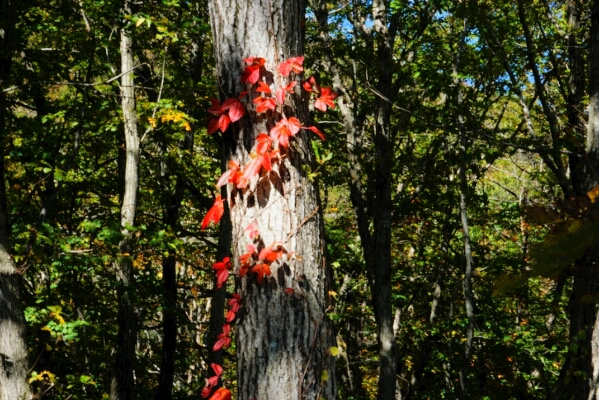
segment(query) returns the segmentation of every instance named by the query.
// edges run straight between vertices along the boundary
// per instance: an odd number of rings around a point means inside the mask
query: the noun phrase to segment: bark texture
[[[139,153],[139,139],[137,129],[137,119],[135,111],[135,101],[133,71],[125,74],[121,77],[121,100],[124,124],[126,158],[124,176],[124,189],[121,210],[121,231],[123,238],[119,245],[120,255],[115,264],[117,275],[119,281],[117,289],[118,301],[118,322],[119,326],[116,358],[110,396],[110,400],[129,400],[133,398],[135,349],[136,341],[136,316],[132,297],[133,275],[132,262],[133,240],[132,232],[126,228],[134,226],[137,201]],[[132,71],[134,67],[131,35],[123,28],[121,32],[121,72]],[[125,15],[131,15],[129,2],[125,0],[123,10]]]
[[[306,170],[313,166],[309,137],[301,130],[294,138],[279,164],[275,165],[272,172],[253,179],[248,189],[240,190],[229,188],[229,201],[233,233],[233,254],[238,268],[237,256],[246,252],[246,244],[252,243],[243,231],[251,222],[256,222],[264,245],[279,242],[289,253],[271,266],[272,275],[259,284],[252,275],[237,282],[242,301],[237,330],[238,382],[238,399],[335,399],[334,360],[327,351],[335,341],[326,315],[328,280],[325,265],[322,221],[316,187],[306,176]],[[295,77],[284,78],[278,74],[277,65],[290,57],[303,55],[303,48],[305,3],[300,0],[273,0],[245,2],[233,0],[211,0],[210,9],[220,87],[225,97],[236,97],[245,87],[240,84],[243,57],[261,57],[267,59],[267,82],[279,88]],[[259,116],[251,109],[247,116],[232,126],[224,135],[226,156],[244,165],[250,160],[249,154],[259,133],[268,132],[279,118],[270,111]],[[307,103],[298,83],[294,93],[282,109],[285,117],[295,116],[305,125],[308,121]]]
[[[9,231],[8,223],[4,157],[5,148],[0,145],[0,400],[31,399],[31,394],[26,379],[28,370],[27,347],[25,337],[26,327],[20,293],[19,284],[20,276],[11,255],[8,241]],[[0,5],[0,143],[4,143],[8,130],[6,126],[6,119],[8,111],[8,104],[5,93],[1,91],[9,84],[12,61],[12,52],[14,44],[14,30],[17,17],[16,12],[18,4],[13,1],[1,0]]]

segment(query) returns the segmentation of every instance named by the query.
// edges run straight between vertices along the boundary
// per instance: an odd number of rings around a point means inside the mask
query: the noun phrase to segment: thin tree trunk
[[[24,317],[19,285],[20,275],[10,254],[10,249],[8,240],[9,234],[6,185],[5,176],[5,147],[0,145],[0,400],[31,399],[31,393],[27,383],[27,372],[28,368],[26,335],[26,325]],[[8,111],[8,105],[5,93],[1,91],[9,85],[12,62],[12,52],[15,38],[14,31],[17,18],[17,5],[14,1],[2,0],[0,4],[0,27],[2,31],[0,37],[0,143],[4,143],[8,134],[6,123]]]
[[[474,299],[472,287],[473,261],[467,211],[467,200],[468,184],[466,171],[467,169],[467,151],[469,146],[464,126],[465,122],[462,86],[462,81],[458,77],[460,70],[460,63],[465,44],[465,39],[467,32],[467,20],[464,19],[453,67],[454,79],[456,90],[457,123],[460,147],[461,163],[459,172],[460,186],[459,195],[460,199],[459,210],[460,220],[462,227],[464,254],[464,264],[462,285],[465,309],[468,322],[466,329],[466,337],[463,360],[460,371],[460,384],[463,398],[468,398],[467,375],[471,357],[475,318],[474,311]]]
[[[132,400],[134,392],[134,370],[137,323],[133,300],[133,270],[132,266],[134,238],[129,228],[134,226],[137,203],[139,152],[139,139],[137,129],[137,119],[135,109],[135,98],[133,72],[123,74],[121,78],[121,100],[125,132],[125,147],[126,155],[124,183],[124,193],[122,198],[121,215],[121,232],[123,237],[119,245],[120,254],[115,263],[118,281],[117,291],[118,301],[118,323],[119,327],[116,357],[110,395],[110,400]],[[121,54],[121,72],[132,71],[134,65],[132,48],[132,40],[130,34],[126,29],[122,27],[120,48]],[[124,0],[123,7],[123,12],[126,16],[131,14],[130,6],[128,0]]]
[[[162,281],[164,294],[163,307],[163,335],[162,352],[158,385],[155,395],[155,400],[171,400],[175,372],[177,333],[177,290],[176,267],[176,254],[173,250],[163,260],[163,277]],[[171,175],[164,161],[161,172],[164,186],[163,215],[163,223],[175,231],[179,218],[179,213],[186,186],[185,178],[183,173],[177,176],[175,187],[171,190],[169,184]],[[192,44],[192,55],[188,67],[191,84],[187,113],[195,119],[199,113],[194,103],[195,95],[194,87],[202,79],[203,57],[204,42],[201,37]],[[186,133],[182,149],[188,152],[193,152],[194,134],[193,129]],[[166,138],[162,137],[161,144],[163,155],[167,152]]]
[[[316,187],[307,177],[306,168],[313,168],[314,162],[308,135],[301,130],[293,139],[280,163],[258,183],[253,179],[249,190],[229,190],[228,200],[231,212],[234,262],[239,269],[238,256],[247,252],[246,245],[251,243],[243,231],[251,223],[256,221],[264,246],[280,242],[290,256],[284,256],[282,262],[271,266],[272,275],[259,284],[254,277],[241,278],[239,287],[242,303],[237,327],[238,399],[334,399],[336,389],[333,358],[328,351],[335,341],[330,322],[326,316],[328,281],[324,252],[322,217]],[[263,57],[266,61],[266,68],[273,73],[269,78],[275,87],[283,87],[288,82],[277,73],[278,63],[303,53],[305,3],[300,0],[280,0],[247,2],[236,0],[211,0],[210,8],[220,88],[226,97],[237,97],[245,88],[239,83],[245,57]],[[248,162],[255,138],[261,132],[268,132],[277,120],[271,112],[258,115],[251,109],[247,116],[230,127],[224,135],[226,154],[243,165]],[[283,111],[287,117],[295,116],[306,125],[309,117],[306,98],[300,96],[300,84],[286,103]]]
[[[571,182],[575,195],[579,196],[584,194],[585,159],[581,153],[584,151],[582,143],[585,135],[585,122],[583,118],[582,107],[582,98],[584,94],[585,74],[583,53],[579,38],[581,5],[579,0],[568,0],[567,8],[568,12],[568,64],[570,71],[569,81],[568,106],[567,114],[568,120],[568,128],[567,132],[574,143],[580,143],[580,153],[574,152],[569,157],[570,176]]]
[[[393,329],[393,308],[391,302],[391,175],[393,155],[390,126],[392,90],[392,79],[393,47],[395,31],[395,25],[388,26],[386,5],[383,1],[374,1],[372,15],[376,15],[374,28],[379,38],[378,56],[380,67],[377,85],[377,91],[385,97],[378,100],[376,113],[375,146],[377,154],[375,168],[375,184],[376,192],[373,208],[378,212],[370,213],[361,188],[361,167],[357,154],[357,132],[359,125],[349,98],[340,99],[339,103],[344,122],[347,141],[347,152],[350,163],[350,196],[360,235],[377,324],[377,337],[379,348],[379,365],[378,400],[393,399],[402,396],[396,390],[397,351]],[[326,3],[322,2],[315,7],[321,31],[321,35],[326,45],[325,56],[332,72],[335,89],[347,92],[338,73],[328,46],[330,40],[328,34],[328,17]],[[371,216],[375,231],[371,234],[369,228]]]
[[[394,149],[390,127],[392,92],[393,54],[397,21],[392,20],[389,25],[387,16],[389,12],[383,0],[373,0],[374,29],[378,38],[378,52],[379,72],[377,88],[384,98],[379,98],[375,118],[375,128],[374,141],[376,154],[375,167],[375,196],[373,208],[377,210],[373,219],[373,253],[376,257],[365,262],[374,264],[374,305],[377,318],[377,335],[379,350],[379,375],[377,400],[395,400],[399,394],[396,387],[397,349],[393,327],[394,315],[391,298],[392,279],[391,268],[391,230],[392,214],[391,191],[392,177],[391,173],[394,156]]]

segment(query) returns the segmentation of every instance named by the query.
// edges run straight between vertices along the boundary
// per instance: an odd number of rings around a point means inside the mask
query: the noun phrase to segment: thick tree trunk
[[[335,399],[334,358],[327,352],[334,340],[330,322],[326,316],[328,281],[324,256],[323,229],[317,189],[308,178],[306,168],[313,168],[309,137],[302,130],[293,139],[281,160],[269,174],[262,176],[258,183],[254,177],[248,190],[228,190],[233,232],[233,254],[238,269],[237,256],[247,252],[246,245],[251,243],[243,231],[252,222],[256,221],[262,242],[267,246],[279,242],[288,254],[271,266],[272,275],[259,284],[254,276],[243,278],[238,282],[242,303],[237,327],[238,399]],[[281,0],[244,2],[236,0],[211,0],[210,8],[220,88],[226,97],[236,97],[245,88],[239,83],[245,57],[263,57],[266,61],[267,76],[277,88],[284,86],[288,81],[280,76],[277,68],[279,63],[291,57],[303,55],[303,31],[305,4],[302,0]],[[243,165],[250,160],[249,154],[259,133],[268,131],[278,119],[271,111],[257,116],[253,110],[240,121],[232,125],[224,135],[226,154]],[[301,83],[284,106],[285,117],[295,116],[305,124],[309,121],[306,99],[300,95]]]
[[[553,398],[557,400],[574,398],[587,399],[599,399],[599,328],[596,305],[584,300],[599,291],[596,277],[599,276],[599,270],[595,264],[597,250],[592,248],[589,254],[577,261],[573,275],[574,282],[567,310],[570,317],[569,343],[567,356],[556,385],[553,389]],[[581,195],[598,184],[596,172],[599,165],[599,1],[592,1],[591,6],[591,27],[588,60],[589,84],[589,117],[587,127],[585,158],[576,160],[571,158],[570,162],[573,193]],[[582,56],[576,52],[578,45],[577,30],[579,26],[580,6],[576,1],[572,0],[568,5],[570,31],[569,36],[569,43],[571,47],[569,62],[571,71],[569,105],[569,122],[573,135],[583,126],[577,114],[582,94],[581,89],[584,79],[582,72]]]
[[[31,395],[26,378],[28,369],[27,352],[27,346],[25,338],[26,327],[21,300],[19,285],[20,276],[11,255],[8,240],[9,232],[4,160],[5,154],[4,146],[0,146],[0,400],[30,399]],[[15,39],[13,34],[17,16],[16,11],[17,5],[14,1],[4,0],[0,2],[0,28],[2,32],[0,39],[0,143],[4,143],[7,137],[6,119],[8,111],[8,106],[5,93],[1,91],[9,84],[12,61],[12,51]]]
[[[553,398],[557,400],[574,398],[594,400],[599,399],[599,321],[596,304],[587,300],[599,293],[599,269],[596,264],[599,250],[595,245],[582,259],[577,260],[573,274],[574,283],[567,310],[570,317],[570,327],[568,353],[553,393]],[[599,1],[595,0],[591,4],[591,25],[588,60],[589,85],[589,114],[587,126],[586,149],[584,164],[574,171],[573,181],[576,185],[573,190],[578,194],[583,194],[598,184],[597,173],[599,166]],[[570,23],[576,27],[578,15],[575,9],[570,9]],[[573,92],[574,87],[570,89],[572,102],[580,101],[580,94]],[[575,56],[570,61],[574,63],[582,62]],[[576,126],[574,116],[571,116],[571,125]],[[580,78],[573,81],[579,85]],[[569,6],[576,7],[577,3]],[[576,106],[576,102],[569,107]],[[572,74],[577,72],[574,68]]]
[[[120,254],[115,263],[117,277],[119,281],[117,289],[118,301],[118,323],[119,327],[116,358],[110,396],[110,400],[129,400],[133,398],[135,349],[136,341],[136,316],[132,297],[133,275],[132,261],[133,239],[132,232],[126,228],[134,226],[137,201],[139,153],[139,139],[137,129],[137,119],[135,109],[135,100],[133,72],[127,72],[121,78],[121,100],[125,131],[125,145],[126,157],[124,183],[124,193],[122,198],[121,215],[121,231],[123,238],[119,245]],[[134,66],[132,48],[132,41],[129,33],[122,27],[121,34],[121,72],[132,71]],[[131,14],[128,1],[124,0],[123,12],[127,15]]]

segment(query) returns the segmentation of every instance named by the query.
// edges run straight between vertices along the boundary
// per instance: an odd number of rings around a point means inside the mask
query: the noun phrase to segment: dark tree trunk
[[[26,328],[19,286],[20,276],[11,255],[8,241],[9,233],[4,159],[5,155],[5,147],[0,145],[0,400],[31,399],[31,394],[27,382],[28,363],[27,358],[27,346],[25,338]],[[0,28],[3,32],[0,36],[0,143],[5,143],[8,134],[7,123],[8,105],[6,94],[1,91],[9,85],[12,60],[12,52],[15,38],[14,32],[17,16],[18,1],[2,0],[0,4]]]
[[[255,177],[246,191],[228,190],[233,234],[233,252],[236,265],[238,256],[246,252],[247,238],[243,230],[251,223],[256,222],[265,246],[280,242],[291,256],[283,256],[284,264],[272,264],[272,275],[259,284],[254,277],[242,278],[239,283],[242,306],[237,327],[238,399],[335,399],[334,360],[328,351],[335,341],[326,315],[328,282],[324,254],[323,229],[317,188],[307,177],[306,168],[314,167],[308,134],[302,131],[293,139],[280,164],[257,184]],[[236,0],[211,0],[210,8],[220,88],[226,97],[236,97],[245,88],[239,83],[245,57],[261,57],[267,60],[266,68],[273,73],[272,78],[275,87],[282,87],[288,82],[278,74],[277,65],[290,57],[303,55],[303,32],[305,5],[302,0],[280,0],[244,2]],[[248,115],[228,129],[224,135],[226,155],[243,165],[250,160],[249,154],[259,133],[268,131],[278,119],[270,112],[258,115],[251,109]],[[296,116],[304,124],[309,123],[306,99],[300,95],[300,84],[284,106],[285,116]]]
[[[162,260],[163,276],[162,280],[163,292],[163,335],[162,352],[158,385],[154,399],[159,400],[172,400],[172,391],[174,382],[177,338],[177,290],[176,267],[176,254],[173,250]],[[161,174],[163,186],[163,223],[173,231],[175,231],[179,218],[179,214],[186,186],[184,171],[179,171],[174,188],[169,187],[172,173],[168,169],[167,163],[163,162]],[[204,44],[202,38],[198,38],[192,45],[192,54],[188,68],[192,86],[189,92],[187,113],[197,119],[198,113],[195,103],[195,93],[193,89],[197,83],[201,81],[203,64],[203,54]],[[189,153],[193,152],[194,136],[194,130],[186,133],[182,149]],[[163,155],[166,159],[167,146],[166,139],[162,137],[161,144]]]
[[[599,247],[593,246],[584,257],[576,262],[573,272],[574,283],[567,310],[570,317],[569,343],[567,356],[556,385],[553,391],[553,398],[557,400],[566,399],[599,399],[599,321],[596,304],[587,300],[599,292],[597,258],[599,254]],[[595,0],[591,4],[591,24],[588,55],[589,111],[586,136],[586,147],[583,159],[571,164],[573,176],[574,193],[581,195],[599,184],[597,173],[599,166],[599,1]],[[582,95],[579,91],[584,80],[579,74],[582,68],[580,55],[573,51],[570,54],[570,63],[572,74],[570,92],[570,104],[569,121],[574,133],[582,126],[575,113]],[[579,4],[573,0],[569,4],[571,36],[569,42],[578,48],[576,33],[580,11]]]
[[[137,120],[135,108],[135,98],[133,72],[134,65],[132,47],[132,40],[129,32],[123,27],[121,31],[121,72],[125,73],[121,78],[121,102],[124,121],[125,151],[124,191],[122,196],[121,217],[121,231],[123,238],[119,245],[120,254],[115,263],[118,281],[117,291],[118,301],[118,332],[116,358],[111,386],[110,400],[132,400],[134,393],[134,369],[137,326],[136,317],[133,301],[133,270],[132,266],[134,238],[131,231],[126,228],[134,226],[137,202],[139,153],[139,139],[137,129]],[[126,16],[131,14],[130,6],[128,0],[124,0],[123,7],[123,12]]]
[[[319,24],[320,35],[325,45],[324,54],[326,63],[332,75],[335,89],[341,95],[338,101],[347,141],[347,155],[350,167],[349,172],[349,180],[350,196],[363,250],[367,276],[371,292],[377,326],[377,337],[379,349],[379,378],[377,400],[391,400],[401,396],[396,389],[397,352],[393,328],[393,309],[391,299],[391,240],[392,236],[391,227],[392,210],[391,195],[391,173],[393,164],[394,152],[391,130],[391,103],[394,97],[392,77],[393,65],[393,49],[398,20],[387,21],[388,10],[384,1],[373,1],[374,30],[377,38],[379,69],[376,89],[382,96],[378,100],[375,112],[375,126],[374,139],[376,154],[374,177],[375,199],[369,205],[362,183],[364,173],[358,156],[362,121],[355,115],[357,107],[355,103],[357,96],[349,96],[349,91],[342,79],[333,58],[328,27],[328,6],[326,2],[312,0],[311,4]],[[375,230],[371,233],[370,228],[371,222]]]
[[[373,293],[379,350],[379,365],[378,400],[396,400],[396,391],[397,349],[393,328],[393,309],[391,299],[392,276],[391,271],[391,233],[392,208],[391,197],[392,171],[394,152],[390,121],[391,115],[391,102],[393,98],[393,50],[397,21],[387,22],[388,10],[384,1],[374,0],[373,7],[374,30],[377,31],[379,72],[377,90],[383,95],[378,101],[375,117],[375,135],[374,139],[376,155],[375,168],[375,197],[373,207],[378,212],[374,213],[373,224],[374,228],[372,240],[374,259],[365,262],[374,264],[374,289]]]

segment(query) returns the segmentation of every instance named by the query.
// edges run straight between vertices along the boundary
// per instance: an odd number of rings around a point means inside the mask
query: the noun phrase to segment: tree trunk
[[[581,259],[576,262],[573,274],[574,281],[571,295],[567,309],[570,319],[569,343],[567,356],[556,385],[553,390],[553,398],[557,400],[574,398],[594,400],[599,399],[599,321],[596,304],[587,300],[599,292],[599,269],[596,264],[599,250],[596,245]],[[574,181],[577,185],[573,190],[578,194],[582,194],[599,184],[596,173],[599,166],[599,1],[595,0],[591,4],[591,23],[588,60],[589,86],[589,114],[587,126],[586,149],[584,164],[579,170]],[[576,22],[577,14],[573,16],[570,8],[571,25],[577,26]],[[571,87],[571,98],[575,101],[580,99],[575,94]],[[581,62],[574,57],[570,62]],[[574,68],[572,74],[577,73]],[[570,104],[571,108],[577,104]]]
[[[27,352],[27,345],[25,337],[26,328],[19,286],[20,275],[11,256],[8,240],[9,232],[4,159],[5,147],[0,145],[0,400],[29,399],[31,395],[26,378],[28,369]],[[6,143],[8,132],[6,121],[8,106],[6,96],[1,90],[9,85],[14,41],[14,30],[17,18],[15,1],[3,0],[0,4],[0,27],[2,31],[0,38],[0,143]]]
[[[247,252],[246,245],[251,243],[243,231],[251,223],[256,221],[263,245],[281,244],[288,253],[271,266],[272,275],[259,284],[252,275],[237,281],[242,303],[237,327],[238,399],[334,399],[336,390],[333,358],[328,351],[335,341],[326,315],[328,280],[324,255],[323,228],[317,188],[308,178],[307,173],[314,165],[309,138],[303,130],[292,139],[279,164],[273,165],[273,171],[263,175],[258,183],[254,177],[247,191],[228,188],[233,234],[233,251],[237,271],[239,267],[238,256]],[[242,60],[247,57],[263,57],[266,61],[267,83],[274,83],[274,88],[286,86],[287,80],[280,76],[277,69],[279,63],[291,57],[303,55],[303,48],[305,3],[300,0],[281,0],[246,2],[235,0],[211,0],[210,8],[220,88],[226,97],[237,97],[245,88],[240,83]],[[243,119],[229,127],[224,135],[225,154],[242,165],[248,162],[255,138],[261,132],[268,132],[278,119],[278,113],[269,111],[258,115],[251,109]],[[300,95],[301,81],[283,108],[285,117],[295,116],[305,125],[308,121],[307,98]]]
[[[466,136],[463,98],[462,81],[458,76],[461,67],[460,63],[465,44],[465,40],[467,32],[467,20],[464,19],[453,66],[454,82],[456,89],[456,119],[458,130],[461,161],[459,173],[460,183],[459,195],[460,199],[459,208],[459,215],[462,228],[464,252],[463,274],[462,285],[465,309],[468,322],[466,329],[466,337],[463,361],[460,370],[460,385],[463,398],[468,398],[468,387],[467,383],[468,371],[472,350],[472,345],[474,330],[474,299],[472,287],[473,263],[469,225],[467,213],[467,201],[468,183],[466,171],[467,171],[467,150],[469,146],[468,140]]]
[[[361,185],[363,170],[358,157],[360,127],[361,123],[355,114],[355,96],[349,96],[349,91],[345,86],[333,59],[328,28],[328,6],[326,2],[312,1],[312,6],[319,24],[320,35],[325,44],[324,52],[326,63],[332,75],[335,89],[341,93],[339,105],[347,141],[347,155],[350,167],[349,172],[350,196],[363,250],[367,276],[371,292],[377,326],[377,337],[379,349],[379,376],[377,400],[391,400],[401,396],[396,389],[397,352],[393,327],[393,309],[391,299],[391,215],[392,211],[391,194],[391,173],[394,156],[391,133],[391,103],[394,97],[392,77],[393,65],[393,49],[397,24],[396,19],[389,23],[387,17],[388,11],[384,1],[374,1],[372,5],[375,18],[374,30],[377,38],[379,69],[376,91],[383,96],[378,101],[375,113],[375,126],[374,139],[376,154],[374,177],[375,198],[372,203],[372,212],[369,208]],[[369,228],[371,221],[374,228],[372,234]]]
[[[125,131],[125,147],[126,155],[124,185],[121,210],[121,232],[123,237],[119,245],[120,254],[115,263],[115,267],[119,281],[117,289],[118,303],[118,326],[119,324],[116,358],[110,396],[110,400],[129,400],[133,398],[135,349],[136,343],[136,316],[132,297],[133,275],[132,261],[133,243],[133,235],[128,227],[134,226],[137,201],[139,153],[139,139],[137,129],[137,119],[135,109],[135,98],[133,74],[132,70],[134,66],[132,47],[132,40],[128,31],[122,27],[120,48],[121,54],[121,72],[125,73],[121,78],[121,100]],[[130,6],[128,0],[124,0],[123,11],[126,16],[131,14]]]
[[[388,10],[384,1],[374,0],[373,5],[374,29],[377,33],[379,70],[377,89],[382,96],[378,101],[375,117],[375,130],[374,141],[376,154],[375,167],[375,197],[373,207],[374,211],[372,245],[375,258],[365,262],[374,264],[374,305],[377,322],[377,336],[379,348],[379,363],[378,400],[396,400],[396,388],[397,352],[393,324],[394,315],[391,298],[392,277],[391,270],[391,233],[392,206],[391,197],[392,169],[394,153],[390,122],[391,114],[391,102],[394,97],[392,80],[393,72],[393,50],[397,21],[391,21],[388,27],[387,20]]]
[[[163,277],[162,281],[163,289],[163,335],[162,352],[158,385],[154,398],[158,400],[171,400],[175,373],[177,333],[177,301],[176,252],[170,250],[168,255],[162,259]],[[186,185],[183,171],[179,171],[174,188],[170,186],[172,172],[168,170],[168,165],[163,160],[161,168],[161,176],[163,187],[163,223],[174,232],[178,224],[180,208],[182,203]],[[195,93],[194,89],[197,83],[201,81],[202,76],[204,43],[202,36],[192,43],[192,53],[188,68],[191,84],[187,101],[187,113],[195,119],[199,115],[195,101]],[[191,154],[193,150],[194,140],[194,129],[186,133],[182,148]],[[161,149],[164,159],[168,150],[166,139],[161,133]]]

